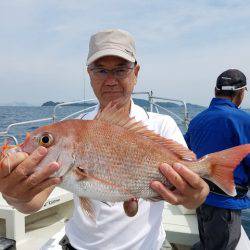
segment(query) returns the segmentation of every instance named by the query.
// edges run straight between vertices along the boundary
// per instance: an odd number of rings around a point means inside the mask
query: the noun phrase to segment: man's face
[[[119,101],[123,106],[130,101],[130,98],[136,83],[137,77],[139,70],[139,65],[134,65],[134,63],[129,62],[124,59],[114,56],[105,56],[95,61],[93,64],[89,65],[88,70],[93,90],[100,103],[101,107],[105,107],[109,102],[119,99]]]

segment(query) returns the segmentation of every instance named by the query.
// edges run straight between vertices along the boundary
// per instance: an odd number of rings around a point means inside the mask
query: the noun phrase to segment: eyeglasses
[[[107,78],[109,74],[110,74],[117,79],[122,79],[126,78],[134,67],[134,66],[132,67],[118,67],[111,70],[105,69],[106,68],[96,67],[90,68],[91,72],[92,70],[93,75],[96,79],[103,80]]]

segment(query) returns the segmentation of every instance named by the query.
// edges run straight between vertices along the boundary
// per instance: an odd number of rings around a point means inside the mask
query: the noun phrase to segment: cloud
[[[249,77],[250,73],[249,69],[250,17],[250,2],[246,2],[232,0],[224,1],[183,1],[160,0],[156,1],[121,1],[111,0],[107,1],[59,0],[50,1],[15,0],[11,1],[3,0],[0,4],[0,23],[2,23],[0,33],[0,83],[1,87],[0,98],[0,103],[11,101],[26,101],[32,103],[39,103],[49,99],[62,101],[66,100],[79,99],[83,97],[83,81],[86,81],[86,96],[92,96],[87,75],[83,70],[88,48],[88,41],[91,34],[99,30],[112,27],[125,29],[131,32],[135,38],[137,44],[138,58],[142,66],[139,82],[136,89],[152,89],[158,94],[163,93],[170,97],[179,97],[189,102],[206,105],[211,97],[213,89],[212,84],[220,72],[229,67],[241,68]],[[250,101],[246,101],[246,105],[250,106]]]

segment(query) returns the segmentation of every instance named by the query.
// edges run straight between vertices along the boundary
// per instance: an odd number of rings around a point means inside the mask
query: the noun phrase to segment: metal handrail
[[[78,114],[83,113],[96,107],[97,105],[90,107],[76,112],[69,115],[61,119],[61,121],[65,120]]]
[[[157,111],[158,109],[157,113],[159,113],[158,107],[166,111],[178,119],[183,122],[184,120],[184,119],[174,113],[166,108],[163,107],[155,103],[154,102],[154,106],[157,107]]]
[[[189,120],[188,117],[188,113],[186,104],[184,101],[177,99],[165,98],[154,96],[152,91],[146,91],[144,92],[134,92],[131,94],[136,95],[142,95],[140,94],[146,95],[150,106],[150,111],[153,112],[154,108],[159,114],[159,108],[160,108],[166,111],[177,118],[178,119],[185,124],[186,128],[188,125]],[[11,128],[21,125],[23,125],[35,123],[39,123],[49,121],[55,122],[57,117],[56,112],[59,107],[75,104],[93,102],[97,102],[97,99],[89,99],[87,100],[82,100],[70,102],[66,102],[60,103],[55,106],[53,110],[52,117],[45,118],[41,119],[32,120],[21,122],[10,124],[5,131],[0,132],[0,137],[5,137],[9,138],[13,140],[15,144],[18,144],[18,141],[14,135],[10,135],[9,132]],[[154,102],[156,100],[161,100],[165,101],[178,102],[182,104],[184,108],[184,118],[182,118],[173,112],[158,104]],[[69,115],[61,119],[61,121],[65,120],[78,114],[86,112],[95,107],[97,106],[95,105],[84,109],[80,110]]]
[[[15,145],[18,145],[18,141],[14,135],[4,134],[0,134],[0,136],[12,139],[14,141]]]
[[[61,106],[65,106],[73,104],[91,102],[96,101],[96,99],[90,99],[88,100],[83,100],[71,102],[67,102],[61,103],[56,105],[53,110],[52,117],[45,118],[33,120],[23,121],[25,122],[19,122],[11,124],[7,127],[5,131],[1,131],[0,133],[0,137],[6,137],[12,139],[16,145],[18,144],[18,140],[17,139],[14,135],[10,135],[9,133],[10,129],[17,126],[31,124],[35,123],[39,123],[48,121],[52,121],[53,124],[56,120],[56,112],[57,108]],[[79,113],[85,112],[96,106],[97,105],[95,105],[84,109],[83,109],[67,116],[60,120],[64,120],[74,116],[75,115]]]
[[[34,123],[38,123],[48,121],[53,120],[53,118],[41,118],[43,119],[32,120],[21,122],[11,124],[7,127],[6,132],[7,133],[8,133],[10,129],[16,126],[30,124]]]
[[[18,144],[18,140],[17,139],[14,135],[10,135],[9,132],[11,128],[21,125],[25,125],[29,124],[45,122],[46,121],[51,121],[49,120],[53,121],[53,118],[44,118],[40,119],[32,120],[21,122],[11,124],[7,127],[5,131],[0,132],[0,137],[4,137],[12,139],[16,145]]]
[[[96,102],[96,99],[90,99],[88,100],[81,100],[69,102],[66,102],[60,103],[56,105],[55,106],[53,110],[52,119],[53,117],[53,122],[57,121],[56,120],[56,111],[59,107],[66,106],[74,104],[79,104],[81,103],[94,102],[92,101]],[[72,115],[73,117],[73,114]]]
[[[176,117],[183,122],[184,125],[185,123],[186,128],[188,128],[189,120],[187,107],[186,103],[182,100],[166,98],[151,96],[152,100],[157,99],[155,100],[160,100],[169,101],[178,102],[182,104],[184,108],[184,118],[182,118],[171,111],[155,103],[152,104],[155,106],[157,106],[168,112],[174,116]]]
[[[150,107],[150,112],[153,112],[154,106],[158,114],[159,112],[159,111],[158,107],[166,111],[176,117],[184,124],[185,124],[186,128],[188,128],[189,120],[188,116],[188,112],[186,103],[182,100],[169,98],[158,97],[153,95],[153,91],[150,91],[146,92],[135,92],[132,94],[144,94],[148,96],[148,100]],[[154,103],[154,100],[161,100],[166,101],[177,102],[182,104],[184,108],[184,118],[182,118],[171,111],[165,108],[158,104]]]

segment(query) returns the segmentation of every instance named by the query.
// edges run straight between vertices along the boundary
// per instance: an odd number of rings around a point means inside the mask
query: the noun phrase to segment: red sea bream
[[[159,172],[158,168],[159,164],[165,162],[171,165],[176,162],[180,162],[202,177],[206,178],[212,181],[228,194],[233,196],[236,194],[233,179],[233,172],[235,168],[239,163],[250,151],[250,144],[242,145],[222,151],[207,155],[197,160],[195,154],[183,146],[172,140],[165,139],[146,128],[141,122],[137,122],[132,118],[127,117],[113,106],[108,105],[94,120],[67,120],[50,125],[41,127],[32,132],[20,146],[23,151],[29,154],[41,145],[48,148],[48,154],[37,167],[38,171],[53,161],[57,161],[62,167],[53,175],[62,177],[61,187],[72,192],[83,199],[83,205],[87,211],[86,203],[89,203],[89,199],[94,199],[109,202],[123,202],[135,198],[152,199],[158,196],[150,187],[151,181],[157,180],[163,183],[170,188],[171,184],[167,182],[166,178]]]

